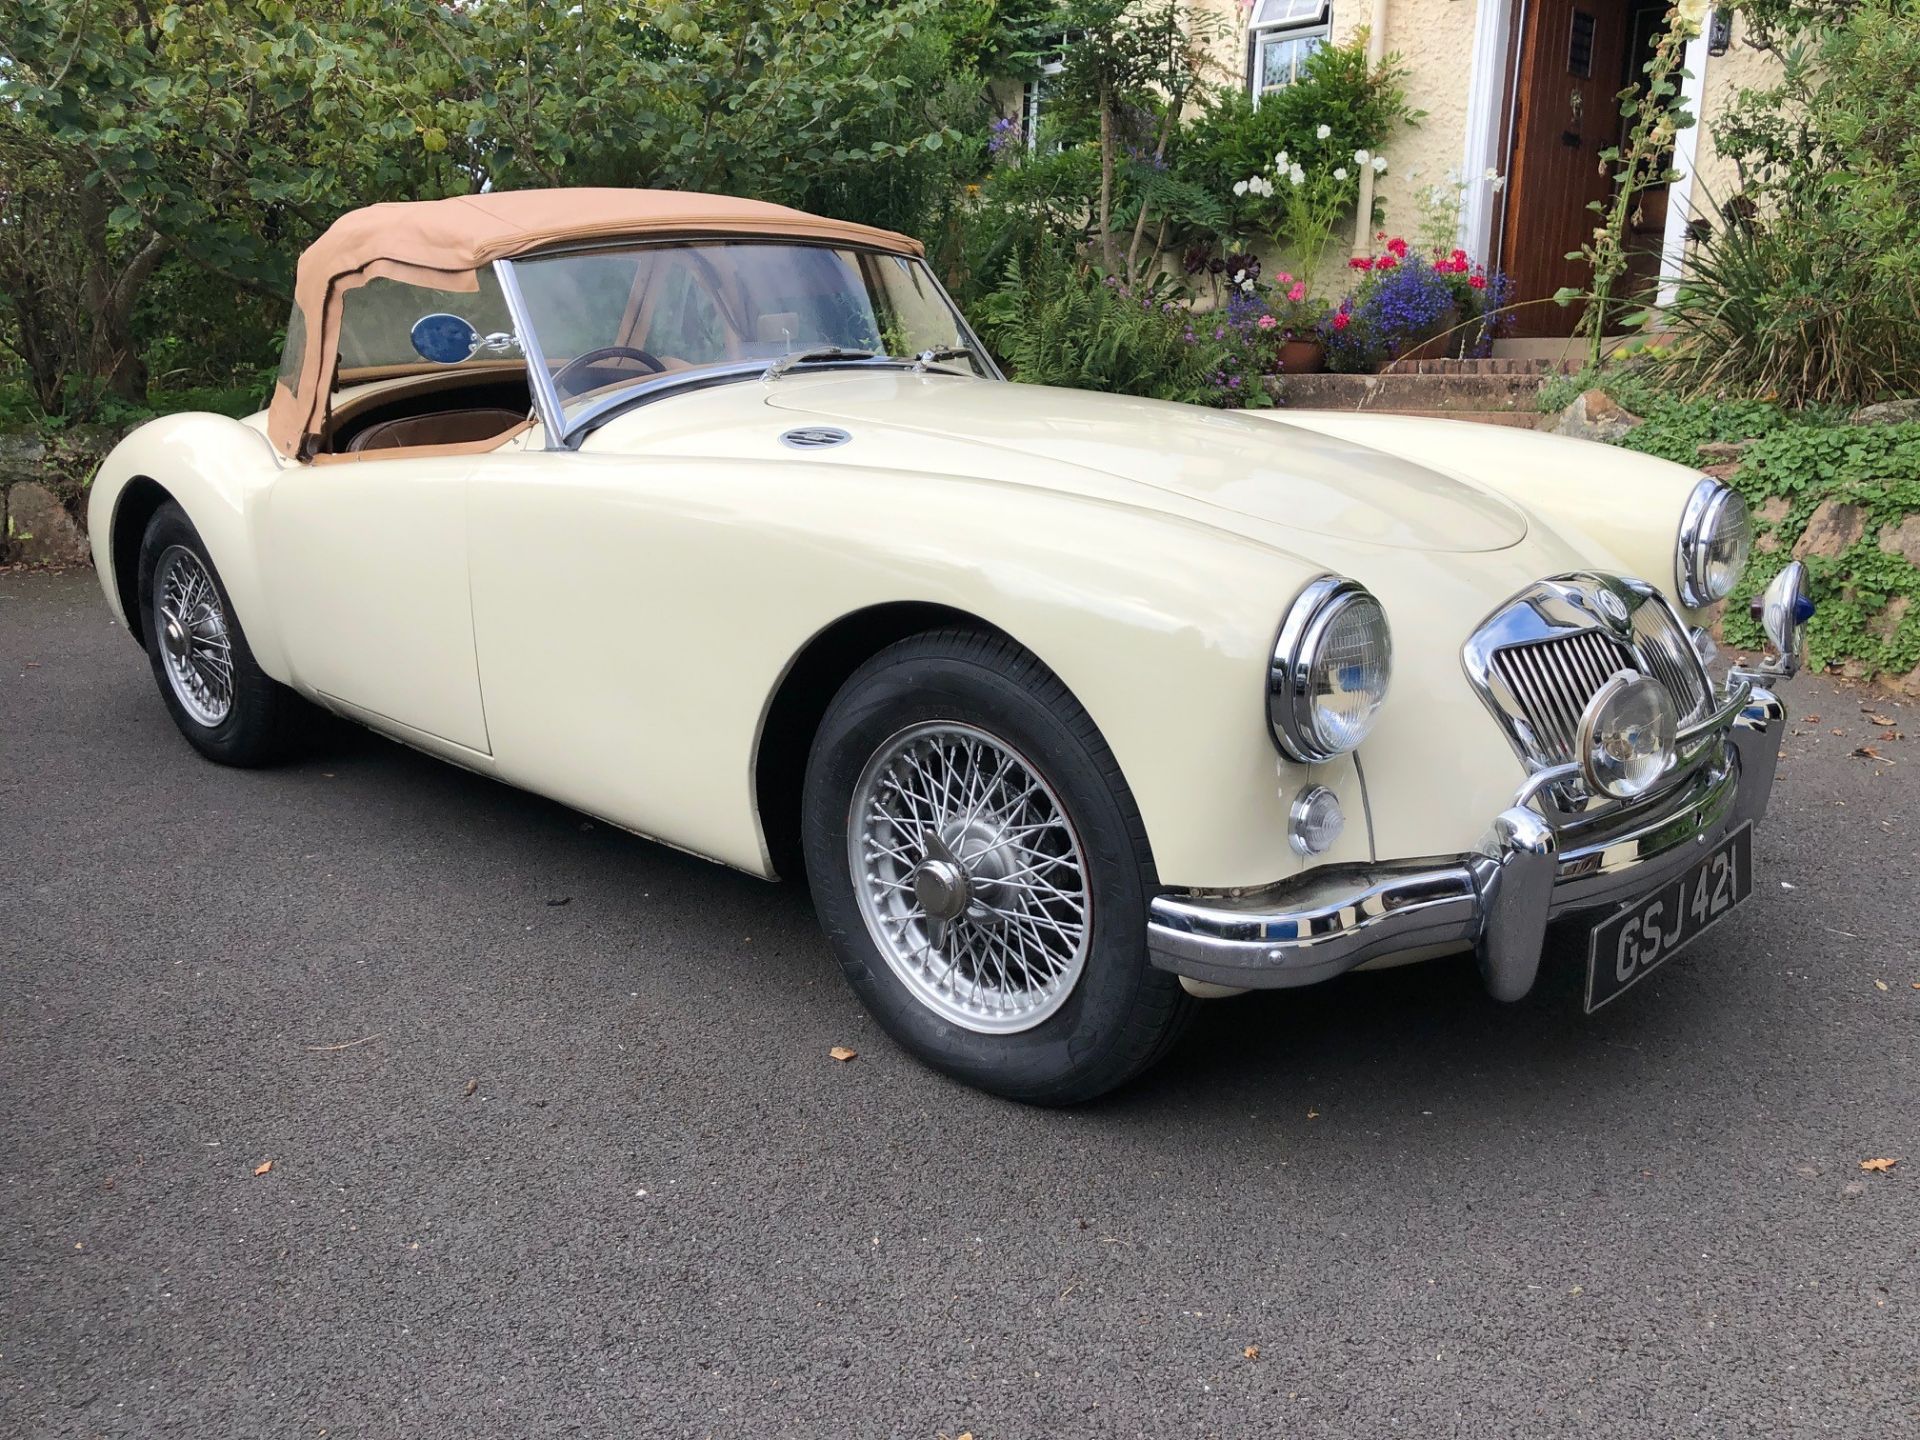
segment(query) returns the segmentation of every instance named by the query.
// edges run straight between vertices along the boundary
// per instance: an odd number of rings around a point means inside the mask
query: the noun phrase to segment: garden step
[[[1534,375],[1547,376],[1578,373],[1579,363],[1570,359],[1557,360],[1541,357],[1492,357],[1472,359],[1403,359],[1392,362],[1386,369],[1389,374],[1448,375]]]
[[[1376,409],[1374,413],[1422,418],[1451,420],[1458,422],[1526,429],[1542,428],[1540,422],[1544,419],[1552,419],[1529,411],[1413,410],[1381,410]]]
[[[1463,374],[1297,375],[1278,377],[1272,387],[1282,403],[1297,408],[1428,413],[1482,412],[1535,414],[1540,390],[1550,376],[1544,372]]]

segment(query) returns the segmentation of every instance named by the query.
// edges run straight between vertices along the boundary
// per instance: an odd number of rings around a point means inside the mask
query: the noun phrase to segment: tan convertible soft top
[[[298,263],[295,291],[296,313],[291,336],[302,352],[283,371],[270,402],[268,432],[274,447],[289,457],[301,455],[324,423],[340,334],[341,294],[377,276],[462,292],[477,288],[477,272],[493,261],[573,241],[674,235],[767,236],[852,245],[919,257],[923,246],[906,236],[851,222],[829,219],[771,203],[698,193],[614,188],[571,188],[497,192],[427,201],[374,204],[342,216],[307,249]]]

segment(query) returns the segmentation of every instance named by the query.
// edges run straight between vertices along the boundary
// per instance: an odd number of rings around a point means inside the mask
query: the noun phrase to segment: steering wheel
[[[624,358],[636,360],[648,366],[655,373],[664,372],[667,368],[660,359],[645,349],[621,345],[609,345],[590,350],[572,358],[554,374],[553,381],[556,390],[566,394],[562,383],[566,377],[578,368],[590,366],[609,359]]]

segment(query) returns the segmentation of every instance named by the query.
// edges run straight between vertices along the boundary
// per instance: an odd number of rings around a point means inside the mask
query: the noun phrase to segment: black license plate
[[[1591,933],[1585,1008],[1590,1013],[1607,1004],[1700,935],[1752,894],[1751,826],[1741,826],[1681,876],[1601,922]]]

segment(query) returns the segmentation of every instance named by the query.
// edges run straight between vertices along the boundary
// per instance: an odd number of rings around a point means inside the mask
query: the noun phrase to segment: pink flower
[[[1295,282],[1287,293],[1288,300],[1294,302],[1303,301],[1306,297],[1306,286],[1304,282]]]
[[[1477,290],[1485,289],[1487,283],[1484,275],[1477,274],[1470,277],[1468,282],[1471,287]]]
[[[1278,323],[1277,318],[1270,314],[1264,314],[1258,318],[1256,325],[1263,330],[1270,330],[1276,327]]]
[[[1350,323],[1350,314],[1343,310],[1335,313],[1330,320],[1334,330],[1339,331],[1344,330]]]
[[[1293,278],[1289,272],[1280,272],[1276,277],[1276,283],[1283,286],[1293,283]]]

